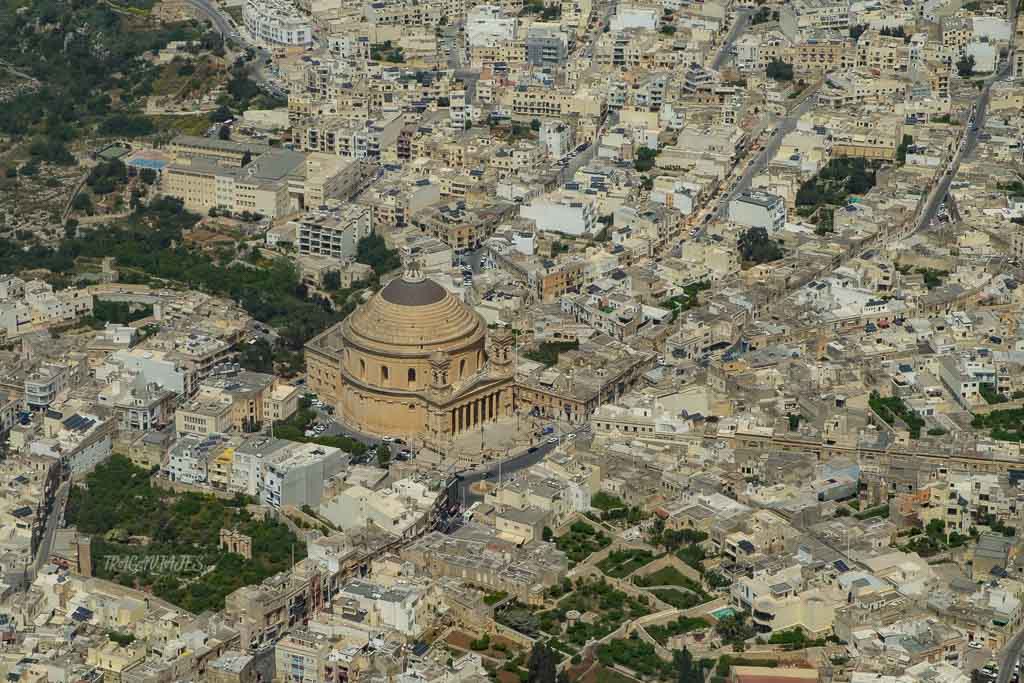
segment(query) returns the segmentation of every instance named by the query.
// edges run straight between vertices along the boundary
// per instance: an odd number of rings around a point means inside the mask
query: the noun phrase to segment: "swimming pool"
[[[736,613],[735,609],[731,607],[724,607],[713,611],[710,614],[717,620],[721,620],[728,617],[734,616]]]

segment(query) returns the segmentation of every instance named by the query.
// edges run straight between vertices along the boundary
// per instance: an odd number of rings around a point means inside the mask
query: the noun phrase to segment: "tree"
[[[793,81],[793,65],[779,60],[772,60],[766,67],[766,76],[771,79],[778,81]]]
[[[143,183],[147,185],[151,185],[155,182],[157,178],[157,174],[155,170],[150,168],[144,168],[140,170],[139,176]]]
[[[99,133],[104,136],[119,137],[140,137],[152,134],[156,130],[153,122],[145,116],[131,114],[117,113],[109,116],[102,121],[99,127]]]
[[[742,612],[737,612],[735,614],[725,617],[717,622],[715,629],[723,641],[733,644],[738,649],[742,646],[744,642],[755,635],[753,627],[748,623],[746,614]]]
[[[233,114],[229,108],[223,105],[222,105],[217,109],[209,113],[209,117],[210,121],[216,123],[220,123],[233,118]]]
[[[325,273],[322,280],[323,288],[328,291],[337,291],[341,286],[341,277],[339,271],[332,270]]]
[[[898,163],[903,164],[906,162],[906,155],[909,148],[913,143],[913,137],[904,133],[901,143],[897,148],[896,159]]]
[[[397,251],[388,249],[383,238],[375,232],[361,238],[357,244],[357,250],[356,261],[371,266],[378,276],[401,266],[401,260]]]
[[[677,674],[676,683],[703,683],[703,673],[700,666],[694,662],[692,655],[685,646],[682,650],[675,651],[673,658]]]
[[[83,212],[91,215],[94,210],[93,204],[89,196],[86,192],[80,192],[72,202],[72,208],[76,211]]]
[[[539,119],[535,118],[531,120],[531,128],[534,132],[539,131],[541,127],[541,123]]]
[[[969,55],[966,55],[956,62],[958,74],[961,78],[969,78],[974,74],[975,60],[973,56]]]
[[[219,127],[218,134],[218,138],[221,140],[230,140],[231,136],[231,130],[229,126],[223,124]]]
[[[528,662],[528,668],[529,676],[528,680],[532,683],[556,683],[556,662],[554,652],[543,642],[536,642],[533,647]]]
[[[777,260],[782,257],[782,250],[775,241],[770,239],[766,229],[762,227],[751,227],[740,236],[738,244],[740,253],[743,260],[759,264]]]
[[[250,151],[246,150],[243,155],[241,162],[241,166],[244,167],[251,163],[252,159],[252,155]]]
[[[640,147],[637,151],[636,156],[635,167],[637,171],[644,172],[651,170],[654,167],[655,161],[658,151],[647,147]]]

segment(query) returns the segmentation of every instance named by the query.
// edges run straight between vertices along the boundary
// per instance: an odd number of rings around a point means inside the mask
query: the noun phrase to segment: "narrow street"
[[[739,9],[734,24],[721,48],[719,50],[711,64],[710,68],[717,71],[721,69],[723,63],[729,58],[730,52],[735,42],[743,34],[750,24],[750,18],[753,13],[751,9]]]
[[[45,529],[30,571],[30,580],[34,580],[42,566],[50,556],[56,531],[60,526],[65,513],[65,509],[70,489],[70,482],[64,481],[59,486],[54,498],[53,506],[47,518]]]

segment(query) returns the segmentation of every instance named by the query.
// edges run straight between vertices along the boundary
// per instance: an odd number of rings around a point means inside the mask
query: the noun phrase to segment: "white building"
[[[304,46],[312,43],[312,30],[310,24],[292,3],[285,0],[247,0],[243,6],[243,21],[247,30],[253,38],[259,42],[270,45]]]
[[[413,586],[400,584],[389,586],[385,586],[360,580],[354,580],[339,589],[334,598],[335,603],[340,603],[343,615],[354,607],[364,617],[363,621],[371,626],[382,626],[396,630],[407,636],[416,637],[422,630],[418,617],[422,595],[419,589]]]
[[[289,448],[272,456],[264,466],[261,499],[264,504],[277,508],[288,505],[300,508],[305,505],[314,506],[319,504],[322,495],[324,482],[339,472],[348,462],[347,454],[337,448],[308,443],[306,444],[294,444]]]
[[[539,139],[547,154],[550,158],[559,159],[568,155],[574,148],[572,127],[559,121],[553,120],[545,120],[541,125],[539,133]]]
[[[684,215],[692,214],[694,207],[694,197],[698,195],[700,190],[699,186],[674,176],[658,176],[654,181],[650,196],[651,201],[677,210]]]
[[[496,5],[478,5],[467,13],[465,27],[466,44],[470,47],[491,47],[514,40],[518,23],[518,18],[504,15],[501,7]]]
[[[349,204],[339,209],[324,211],[312,211],[290,223],[295,225],[299,254],[320,256],[342,260],[355,259],[358,241],[372,233],[371,210],[367,207],[355,204]]]
[[[627,6],[620,5],[610,22],[610,31],[617,32],[632,29],[641,29],[654,30],[657,26],[657,22],[661,13],[654,7]]]
[[[412,233],[406,237],[405,242],[400,249],[404,261],[414,258],[418,261],[422,273],[440,273],[448,271],[452,265],[455,252],[441,240],[429,235],[418,233]]]
[[[108,459],[112,451],[113,422],[92,414],[74,414],[66,418],[58,413],[47,413],[43,423],[43,437],[30,442],[30,453],[59,460],[72,477],[80,477],[91,471],[100,463]]]
[[[409,479],[396,481],[390,488],[374,491],[360,485],[351,486],[320,506],[320,512],[323,517],[342,530],[359,529],[371,524],[394,535],[402,537],[413,537],[429,529],[434,518],[434,513],[437,508],[440,492],[431,490],[422,483]]]
[[[574,236],[578,236],[594,232],[597,219],[597,203],[593,198],[576,193],[560,192],[536,198],[530,204],[521,207],[519,216],[535,221],[538,230],[561,233]]]
[[[26,282],[13,276],[0,279],[0,339],[4,336],[12,337],[20,333],[43,326],[74,321],[83,316],[91,314],[93,307],[93,295],[87,291],[73,288],[55,291],[50,284],[37,280]]]
[[[762,227],[771,233],[782,229],[786,221],[786,208],[783,199],[779,196],[759,191],[743,193],[731,201],[729,206],[730,220],[735,223],[750,227]]]
[[[990,73],[996,70],[999,58],[999,47],[994,43],[985,40],[981,41],[973,41],[967,44],[964,49],[965,56],[974,57],[974,71],[978,73]]]
[[[227,439],[218,435],[210,436],[190,434],[183,434],[171,448],[168,454],[167,475],[170,480],[191,485],[200,485],[208,482],[211,459],[216,458]]]

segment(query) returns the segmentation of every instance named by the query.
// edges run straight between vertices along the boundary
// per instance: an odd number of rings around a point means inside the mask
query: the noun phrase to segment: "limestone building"
[[[418,262],[410,260],[402,277],[396,278],[343,321],[306,343],[308,385],[324,400],[336,404],[339,418],[354,430],[377,435],[393,435],[434,444],[444,444],[464,433],[480,430],[483,424],[513,415],[513,338],[509,331],[496,331],[488,341],[487,327],[481,317],[437,283],[422,276]]]

